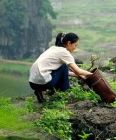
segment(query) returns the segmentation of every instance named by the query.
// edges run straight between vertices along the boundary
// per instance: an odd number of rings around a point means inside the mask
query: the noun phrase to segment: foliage
[[[116,137],[112,138],[105,139],[108,140],[116,140]]]
[[[33,97],[27,97],[25,103],[25,107],[28,113],[29,112],[33,112],[37,111],[37,107],[35,105],[33,101],[34,100]]]
[[[14,59],[21,58],[26,58],[33,55],[32,52],[36,52],[36,51],[40,53],[42,51],[41,47],[39,48],[37,47],[39,41],[39,47],[45,40],[45,45],[43,45],[43,50],[47,47],[49,40],[50,42],[51,36],[52,26],[49,20],[48,19],[48,15],[52,17],[53,18],[55,18],[55,13],[49,1],[48,0],[42,1],[44,0],[35,1],[37,0],[30,1],[32,0],[24,0],[26,1],[20,0],[0,0],[0,55],[4,58]],[[44,36],[42,36],[44,32],[42,31],[46,31]],[[38,55],[38,53],[34,55]]]
[[[0,114],[2,114],[0,119],[1,121],[0,123],[2,123],[1,128],[6,128],[13,130],[13,129],[18,130],[24,130],[28,126],[31,128],[39,128],[40,131],[43,131],[42,130],[52,135],[56,135],[58,137],[62,139],[69,140],[71,140],[71,125],[68,120],[73,114],[67,107],[67,105],[73,97],[75,99],[80,100],[84,100],[89,99],[96,102],[98,98],[92,93],[89,96],[83,93],[85,93],[78,85],[78,89],[77,87],[73,87],[72,89],[66,91],[65,93],[57,91],[57,93],[49,99],[49,101],[43,104],[41,112],[41,116],[36,120],[34,120],[34,126],[30,123],[21,119],[22,117],[22,115],[29,115],[29,114],[34,112],[38,112],[38,110],[36,106],[35,107],[34,98],[32,97],[28,97],[26,98],[24,106],[20,108],[21,107],[17,107],[11,104],[11,99],[9,98],[7,99],[1,98],[0,103]],[[86,140],[91,134],[90,134],[83,132],[83,133],[78,136],[80,136],[82,140]],[[8,125],[6,126],[4,122],[7,120],[11,123],[6,124]],[[40,110],[39,108],[39,112],[40,114]],[[89,93],[88,91],[87,94]],[[18,126],[17,124],[18,122]],[[11,128],[12,125],[12,129]]]
[[[43,111],[43,115],[42,115],[41,119],[35,122],[35,125],[40,128],[46,132],[48,132],[48,133],[53,135],[53,134],[61,138],[66,140],[70,140],[71,139],[70,135],[71,137],[70,133],[71,135],[71,125],[68,121],[70,114],[70,112],[66,110],[49,109],[48,109],[44,109]]]
[[[111,102],[111,106],[116,108],[116,102],[115,100],[112,104]]]
[[[41,105],[42,106],[36,105],[35,99],[33,96],[27,97],[23,101],[23,102],[22,106],[18,105],[16,102],[12,103],[10,98],[0,98],[0,124],[1,124],[0,128],[14,130],[21,130],[33,128],[39,129],[39,131],[44,131],[50,134],[55,135],[60,138],[64,140],[70,140],[71,138],[71,124],[69,123],[69,119],[73,114],[68,107],[68,104],[76,102],[82,100],[90,100],[94,102],[97,102],[101,98],[92,91],[85,91],[80,87],[82,86],[78,85],[77,79],[73,78],[69,80],[71,80],[72,88],[68,90],[65,92],[56,91],[54,95],[47,99],[47,102]],[[1,96],[9,96],[11,97],[12,95],[16,97],[20,94],[20,97],[25,95],[28,94],[28,90],[25,90],[27,85],[27,77],[26,73],[28,72],[28,65],[24,65],[16,63],[17,64],[7,63],[1,63],[0,72],[1,83],[0,92]],[[24,121],[23,116],[29,116],[31,114],[35,113],[40,114],[37,118],[31,121],[25,120]],[[81,138],[86,139],[84,138],[89,137],[89,132],[85,132],[87,133],[80,133]],[[112,81],[110,81],[111,85],[115,90],[116,88],[116,83]],[[16,76],[16,73],[13,72],[13,70],[20,73],[20,76]],[[111,104],[114,108],[115,106],[115,102]],[[6,84],[7,86],[7,90],[9,91],[6,91]],[[6,69],[7,73],[5,71]],[[5,123],[8,122],[7,124]]]
[[[20,130],[24,130],[28,128],[31,128],[32,126],[33,125],[29,122],[26,122],[22,119],[21,118],[22,115],[26,114],[26,112],[25,108],[21,107],[23,108],[20,108],[16,106],[13,105],[11,101],[11,99],[7,98],[9,99],[5,98],[0,98],[0,122],[1,126],[0,124],[0,129],[5,129],[17,131]]]
[[[61,92],[57,91],[56,94],[49,99],[49,102],[45,103],[43,107],[44,107],[41,118],[40,119],[35,121],[35,126],[39,127],[40,129],[53,135],[55,135],[62,139],[69,140],[71,139],[71,125],[68,120],[74,114],[67,108],[67,104],[71,102],[73,103],[75,99],[76,100],[84,100],[88,99],[93,101],[96,102],[97,102],[99,98],[92,92],[86,92],[81,89],[78,84],[78,87],[73,87],[65,92]]]
[[[79,85],[76,87],[72,87],[70,93],[71,94],[78,100],[91,100],[95,102],[96,102],[101,99],[100,98],[100,97],[94,93],[94,92],[90,90],[91,91],[84,91]]]
[[[24,6],[22,2],[24,1],[20,0],[15,1],[11,0],[1,0],[0,3],[0,14],[1,12],[0,17],[1,15],[0,21],[1,25],[0,23],[0,35],[1,39],[0,44],[0,51],[1,51],[0,55],[2,55],[6,57],[12,55],[13,55],[12,58],[14,55],[14,54],[17,49],[19,50],[18,45],[22,44],[20,43],[20,39],[21,35],[23,24],[24,26],[24,18],[25,18],[24,14],[25,10],[24,12]]]
[[[83,133],[78,135],[81,139],[82,140],[87,140],[91,134],[88,134],[84,132],[81,132]]]
[[[39,5],[41,5],[39,9],[38,10],[38,14],[43,17],[47,18],[49,14],[52,18],[56,18],[56,14],[53,9],[53,8],[50,3],[49,0],[44,0],[46,1],[41,1],[41,4]]]
[[[102,67],[103,72],[104,71],[108,71],[114,73],[116,72],[116,64],[110,61],[109,60],[108,66],[107,64],[105,67]]]
[[[69,140],[71,139],[71,123],[69,122],[69,118],[73,115],[71,111],[66,107],[67,101],[68,103],[68,98],[67,93],[57,91],[56,94],[51,97],[50,98],[48,102],[44,103],[43,108],[42,114],[40,119],[35,121],[34,123],[36,127],[37,127],[41,130],[42,130],[52,135],[54,135],[62,139]]]
[[[112,63],[114,62],[109,62],[108,66],[106,67],[109,67],[110,71],[114,72],[115,74],[116,70],[116,64]]]
[[[113,90],[116,90],[116,81],[110,80],[109,82]]]
[[[11,103],[11,98],[5,98],[1,97],[0,100],[0,107],[7,106]]]
[[[80,38],[80,43],[79,48],[83,49],[89,52],[93,52],[97,54],[99,53],[99,55],[104,57],[107,55],[108,58],[110,54],[111,58],[114,54],[115,57],[115,52],[112,51],[112,53],[109,54],[109,52],[111,52],[110,45],[112,45],[112,41],[114,43],[116,39],[115,33],[116,33],[115,25],[116,21],[116,16],[115,12],[116,2],[115,0],[107,1],[109,0],[104,1],[96,0],[92,1],[94,0],[75,0],[71,1],[63,0],[62,3],[62,8],[58,11],[58,15],[56,20],[53,21],[56,26],[58,27],[53,30],[53,35],[56,36],[57,32],[74,32],[78,34]],[[106,46],[104,45],[108,45],[108,47],[103,47],[101,46]]]

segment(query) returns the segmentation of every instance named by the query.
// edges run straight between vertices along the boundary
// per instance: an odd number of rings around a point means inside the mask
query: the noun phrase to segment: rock
[[[112,138],[116,136],[116,108],[114,108],[111,106],[104,103],[98,104],[96,104],[90,101],[80,101],[76,103],[78,104],[74,104],[74,106],[72,106],[72,110],[75,112],[75,116],[74,117],[70,119],[70,121],[72,124],[73,132],[72,136],[72,140],[80,140],[82,139],[78,136],[81,134],[82,136],[84,131],[87,134],[89,134],[88,139],[89,140],[105,140],[109,138]]]
[[[76,65],[77,64],[83,64],[83,61],[77,58],[75,58]]]
[[[116,64],[116,57],[112,57],[114,58],[110,59],[110,62],[112,62]]]

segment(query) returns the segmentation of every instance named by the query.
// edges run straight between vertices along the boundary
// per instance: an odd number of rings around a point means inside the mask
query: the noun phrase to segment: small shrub
[[[33,98],[34,97],[27,97],[25,103],[25,107],[28,112],[35,112],[37,109],[34,103]]]
[[[67,140],[71,140],[71,125],[68,120],[71,113],[70,111],[64,110],[48,109],[44,109],[43,114],[43,115],[40,120],[36,121],[35,124],[38,127],[46,132],[48,132],[50,134],[58,136],[60,138]]]
[[[111,106],[116,108],[116,102],[115,100],[112,104],[111,102]]]

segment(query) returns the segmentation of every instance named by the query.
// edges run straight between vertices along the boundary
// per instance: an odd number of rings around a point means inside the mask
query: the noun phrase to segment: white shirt
[[[53,46],[52,46],[39,56],[39,57],[33,64],[30,70],[30,72],[29,81],[33,83],[40,84],[45,84],[49,82],[52,78],[51,74],[52,70],[57,70],[61,65],[65,63],[66,64],[75,63],[74,59],[73,57],[67,49],[63,47]]]

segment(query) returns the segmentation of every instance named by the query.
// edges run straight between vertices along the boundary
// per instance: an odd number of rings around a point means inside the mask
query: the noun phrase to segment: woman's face
[[[77,42],[73,43],[72,44],[69,40],[67,43],[66,47],[69,52],[72,52],[76,50],[78,45],[79,45],[79,39]]]

